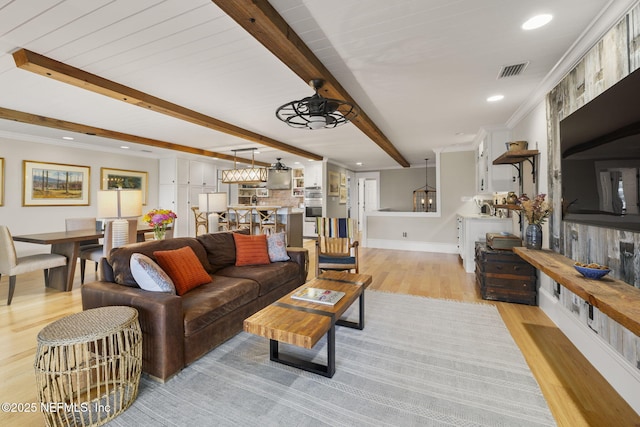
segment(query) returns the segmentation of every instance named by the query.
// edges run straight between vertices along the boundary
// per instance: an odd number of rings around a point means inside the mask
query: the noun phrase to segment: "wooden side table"
[[[48,325],[40,331],[37,338],[38,344],[34,365],[40,406],[48,426],[90,426],[101,425],[114,418],[131,405],[137,395],[142,363],[142,335],[138,320],[138,312],[131,307],[111,306],[88,310],[65,317]]]

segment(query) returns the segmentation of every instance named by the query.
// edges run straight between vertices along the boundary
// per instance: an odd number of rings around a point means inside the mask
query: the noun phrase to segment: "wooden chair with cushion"
[[[87,230],[96,230],[97,221],[95,217],[89,217],[85,218],[65,218],[65,227],[66,231]],[[88,253],[95,249],[99,249],[102,250],[102,246],[97,239],[80,242],[80,258],[81,283],[84,283],[86,265],[86,261],[89,260],[94,261],[82,255]],[[98,261],[94,264],[96,273],[98,269]]]
[[[81,250],[79,258],[94,261],[98,266],[100,263],[102,258],[108,255],[113,247],[112,221],[107,221],[105,225],[103,243],[100,248],[92,248]],[[129,224],[128,239],[128,243],[137,243],[137,226],[138,224],[137,219],[128,219]],[[84,284],[84,275],[81,268],[81,284]]]
[[[68,262],[65,256],[58,254],[40,254],[18,257],[15,248],[11,234],[7,226],[0,225],[0,277],[3,275],[9,275],[9,290],[8,294],[7,305],[11,304],[12,298],[14,293],[17,275],[42,269],[44,272],[45,285],[48,286],[49,282],[49,269],[57,267],[62,267],[67,266]]]
[[[271,209],[257,209],[259,217],[259,226],[260,234],[272,234],[276,233],[278,228],[277,215],[277,209],[269,208]]]
[[[358,249],[359,243],[356,239],[357,233],[357,224],[356,220],[349,218],[330,218],[322,217],[316,219],[317,231],[318,236],[316,242],[316,277],[324,270],[332,270],[349,271],[354,270],[355,273],[359,273],[358,256]]]

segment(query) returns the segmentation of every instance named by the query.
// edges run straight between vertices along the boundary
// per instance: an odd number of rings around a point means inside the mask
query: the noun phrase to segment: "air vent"
[[[520,75],[526,68],[530,62],[526,62],[518,64],[503,66],[501,69],[498,76],[498,79]]]

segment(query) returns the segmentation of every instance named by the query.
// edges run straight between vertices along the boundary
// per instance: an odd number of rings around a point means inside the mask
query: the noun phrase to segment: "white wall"
[[[143,207],[143,213],[158,206],[158,160],[156,159],[74,148],[64,144],[57,145],[53,144],[29,142],[12,139],[6,136],[0,136],[0,155],[5,161],[4,206],[0,206],[0,224],[7,225],[13,235],[58,231],[65,230],[65,218],[76,217],[96,217],[96,195],[100,185],[100,167],[148,172],[148,196],[147,205]],[[81,206],[22,207],[23,171],[23,160],[90,166],[90,206]],[[49,246],[16,242],[16,249],[19,255],[42,252],[49,252]]]

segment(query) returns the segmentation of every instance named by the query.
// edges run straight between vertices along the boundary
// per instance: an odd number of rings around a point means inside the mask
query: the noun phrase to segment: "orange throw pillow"
[[[237,233],[233,233],[236,249],[236,266],[255,265],[270,264],[270,261],[268,253],[266,235],[262,234],[258,235],[245,235]]]
[[[167,273],[174,283],[177,295],[182,295],[195,288],[203,284],[213,281],[202,265],[191,247],[186,246],[180,249],[164,251],[155,251],[153,254],[161,268]]]

